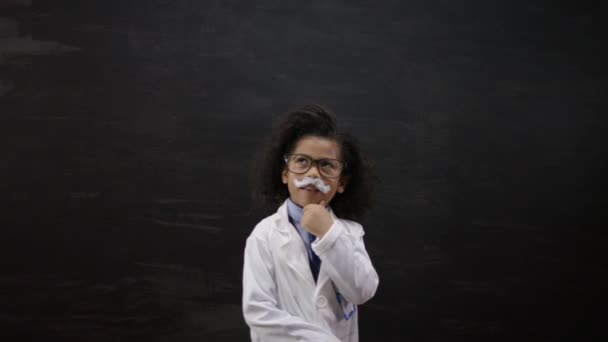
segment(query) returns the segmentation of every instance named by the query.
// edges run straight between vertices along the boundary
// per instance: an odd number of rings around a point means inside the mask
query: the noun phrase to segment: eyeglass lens
[[[311,168],[313,163],[317,163],[317,168],[322,175],[329,177],[335,177],[339,176],[342,170],[342,164],[339,160],[333,159],[325,159],[314,160],[309,156],[297,154],[288,155],[286,159],[288,168],[291,172],[298,173],[305,173]]]

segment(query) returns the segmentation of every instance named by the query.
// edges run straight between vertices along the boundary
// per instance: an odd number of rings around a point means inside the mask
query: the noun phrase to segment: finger
[[[306,210],[310,210],[310,208],[312,208],[320,204],[310,203],[308,204],[306,204],[303,208],[304,212]]]
[[[318,204],[324,207],[324,209],[327,205],[325,199],[322,199],[320,203]]]

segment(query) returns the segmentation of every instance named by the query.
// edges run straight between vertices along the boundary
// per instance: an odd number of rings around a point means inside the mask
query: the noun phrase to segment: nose
[[[315,178],[320,178],[320,173],[318,167],[317,161],[313,161],[311,166],[309,170],[307,171],[306,176],[309,176]]]

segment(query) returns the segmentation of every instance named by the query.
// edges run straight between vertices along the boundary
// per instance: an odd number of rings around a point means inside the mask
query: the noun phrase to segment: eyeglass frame
[[[332,158],[327,158],[313,159],[312,157],[305,154],[295,153],[285,154],[283,157],[285,163],[288,171],[297,174],[303,174],[307,172],[311,169],[313,165],[316,165],[318,171],[325,177],[334,179],[340,177],[347,166],[347,163],[344,161]],[[289,156],[303,156],[311,160],[309,167],[305,171],[301,172],[295,172],[289,169]],[[336,176],[331,177],[324,174],[318,163],[324,160],[331,160],[339,162],[341,164],[341,168],[340,173]]]

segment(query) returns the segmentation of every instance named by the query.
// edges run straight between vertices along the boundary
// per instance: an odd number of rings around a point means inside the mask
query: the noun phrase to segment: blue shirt
[[[300,225],[301,220],[303,212],[303,208],[302,208],[293,202],[289,198],[287,201],[287,209],[290,222],[293,224],[304,243],[308,255],[309,263],[315,280],[316,282],[321,262],[319,258],[312,249],[311,244],[316,238],[315,236],[303,229]]]

